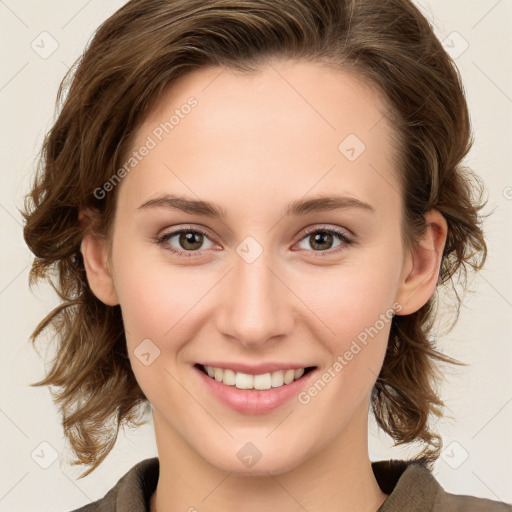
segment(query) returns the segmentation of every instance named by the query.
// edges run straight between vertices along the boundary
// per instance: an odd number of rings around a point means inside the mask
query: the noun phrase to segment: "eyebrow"
[[[294,201],[288,205],[284,216],[296,216],[325,211],[330,211],[338,209],[350,209],[357,208],[375,215],[376,213],[374,207],[367,203],[356,198],[340,196],[326,196],[314,198],[298,200]],[[219,206],[211,202],[191,199],[184,197],[167,194],[166,195],[148,200],[138,207],[138,210],[144,210],[156,208],[160,208],[174,210],[178,210],[186,213],[202,215],[214,218],[222,219],[227,217],[226,211]]]

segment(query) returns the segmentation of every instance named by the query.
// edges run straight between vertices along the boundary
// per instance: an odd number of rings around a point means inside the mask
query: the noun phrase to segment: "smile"
[[[319,371],[317,366],[284,369],[281,363],[266,364],[259,367],[255,365],[236,364],[245,372],[204,364],[197,364],[193,366],[194,372],[205,387],[205,391],[216,401],[239,413],[251,415],[257,415],[269,413],[292,402],[312,381]],[[274,368],[279,365],[282,369]],[[273,370],[262,373],[265,370]],[[250,370],[254,373],[246,373]]]
[[[229,386],[234,386],[239,389],[248,390],[252,389],[259,390],[267,390],[273,388],[278,388],[291,383],[296,380],[300,379],[305,374],[314,369],[313,367],[295,369],[281,370],[255,375],[235,371],[231,369],[226,369],[205,365],[200,365],[200,367],[210,378]]]

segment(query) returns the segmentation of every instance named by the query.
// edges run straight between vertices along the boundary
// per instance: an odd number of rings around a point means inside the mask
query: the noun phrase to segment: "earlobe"
[[[427,303],[434,294],[438,281],[443,252],[447,236],[447,222],[441,213],[436,210],[432,210],[425,215],[427,227],[425,235],[410,252],[407,256],[407,261],[402,275],[397,294],[396,301],[402,305],[399,315],[406,315],[414,313]]]
[[[89,285],[95,296],[106,305],[114,306],[119,304],[109,263],[108,247],[106,239],[95,234],[92,229],[86,229],[82,241],[80,249],[83,259]],[[81,212],[79,218],[82,223],[87,223],[91,221],[90,213],[85,212]]]

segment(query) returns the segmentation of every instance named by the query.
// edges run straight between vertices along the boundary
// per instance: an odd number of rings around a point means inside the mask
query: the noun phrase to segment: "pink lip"
[[[253,365],[243,363],[229,362],[202,362],[197,364],[205,366],[210,366],[225,369],[230,369],[234,371],[253,375],[257,375],[267,373],[271,373],[276,371],[283,370],[306,368],[315,366],[311,364],[303,364],[305,365],[289,363],[264,363]]]
[[[206,374],[198,367],[194,365],[193,371],[197,372],[198,376],[215,398],[225,405],[238,412],[252,415],[268,413],[282,406],[297,396],[310,383],[312,378],[316,377],[317,370],[315,369],[289,384],[267,390],[240,390],[234,386],[230,386],[217,381]]]

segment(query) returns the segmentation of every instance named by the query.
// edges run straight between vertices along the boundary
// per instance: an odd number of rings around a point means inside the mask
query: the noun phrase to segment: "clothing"
[[[428,469],[419,463],[395,460],[372,462],[372,468],[377,481],[382,490],[389,495],[377,512],[512,512],[512,506],[504,503],[468,496],[446,493]],[[149,512],[149,499],[156,488],[159,472],[159,462],[157,457],[143,460],[126,473],[110,491],[101,499],[72,512]]]

